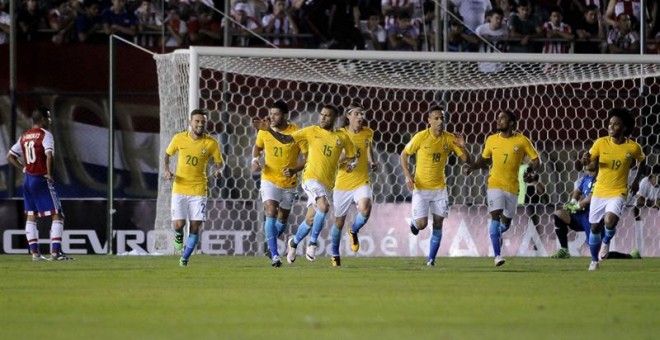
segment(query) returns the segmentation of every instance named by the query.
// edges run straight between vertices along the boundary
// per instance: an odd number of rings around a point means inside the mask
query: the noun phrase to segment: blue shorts
[[[48,216],[56,214],[63,215],[60,201],[54,187],[53,183],[49,183],[43,175],[35,175],[25,174],[23,188],[24,208],[26,215],[37,215],[41,217]]]

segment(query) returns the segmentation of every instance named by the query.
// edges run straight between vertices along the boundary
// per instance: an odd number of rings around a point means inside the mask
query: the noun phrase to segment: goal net
[[[633,136],[643,147],[650,164],[657,164],[660,107],[658,102],[660,66],[656,58],[643,56],[445,53],[397,53],[361,51],[247,49],[194,47],[188,50],[156,56],[161,104],[161,155],[175,132],[186,130],[189,112],[196,107],[211,111],[209,130],[220,143],[225,165],[221,179],[209,181],[208,219],[201,233],[199,251],[204,254],[259,255],[264,253],[262,204],[259,195],[259,175],[250,172],[251,150],[257,133],[249,124],[254,117],[265,118],[274,100],[284,100],[290,107],[290,120],[303,127],[316,124],[321,105],[333,104],[342,110],[352,102],[361,102],[366,109],[367,125],[375,131],[374,146],[380,169],[372,175],[374,206],[370,220],[361,233],[360,256],[421,256],[426,254],[430,232],[426,229],[416,238],[409,234],[411,192],[407,190],[399,162],[399,154],[414,133],[426,128],[426,114],[433,105],[442,105],[448,112],[446,130],[464,135],[471,155],[479,155],[486,137],[495,131],[495,117],[503,110],[512,110],[519,116],[518,129],[533,142],[540,154],[543,166],[540,182],[546,191],[533,203],[525,204],[523,196],[511,229],[504,236],[503,256],[546,256],[558,249],[551,213],[567,201],[579,174],[575,166],[579,153],[588,149],[595,139],[606,134],[605,121],[608,110],[613,107],[629,107],[636,117],[637,128]],[[451,207],[450,216],[446,219],[439,256],[486,256],[492,253],[487,234],[489,216],[485,204],[487,171],[464,176],[457,158],[450,158],[446,169]],[[655,211],[642,210],[643,234],[636,235],[631,209],[627,209],[611,249],[627,252],[634,247],[644,247],[644,255],[659,256],[660,221]],[[172,225],[170,219],[170,183],[163,180],[161,168],[157,208],[155,250],[172,254]],[[285,237],[295,232],[304,215],[305,197],[300,189],[300,198],[292,211]],[[583,234],[571,233],[569,247],[573,255],[587,255]],[[334,218],[330,213],[320,240],[320,256],[329,255],[329,230]],[[344,256],[352,256],[344,235],[341,251]],[[279,242],[280,252],[285,250],[284,236]],[[350,224],[355,211],[351,211],[346,220]]]

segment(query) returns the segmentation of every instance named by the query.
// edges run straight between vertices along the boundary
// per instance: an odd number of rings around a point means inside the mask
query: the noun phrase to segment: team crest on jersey
[[[338,138],[336,141],[337,146],[341,147],[342,145],[341,139]]]
[[[520,149],[519,146],[514,146],[513,152],[516,153],[518,153],[519,149]]]
[[[447,151],[449,147],[448,146],[447,144],[443,144],[443,150]]]
[[[626,153],[626,159],[628,159],[632,158],[632,155],[630,153]]]
[[[207,151],[205,151],[207,150],[203,148],[202,150],[201,148],[201,154],[204,155],[205,155]]]

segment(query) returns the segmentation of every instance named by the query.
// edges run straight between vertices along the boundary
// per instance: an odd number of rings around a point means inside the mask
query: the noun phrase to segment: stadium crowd
[[[146,47],[185,47],[191,45],[223,46],[224,25],[230,25],[231,46],[255,46],[422,51],[582,53],[640,53],[640,31],[646,38],[645,53],[660,52],[655,42],[660,39],[660,28],[657,20],[659,9],[657,0],[647,0],[645,10],[637,0],[447,0],[449,11],[446,24],[437,20],[435,6],[440,1],[426,0],[231,0],[229,18],[223,18],[224,0],[20,0],[15,19],[10,21],[8,0],[0,0],[0,44],[8,44],[11,23],[17,23],[17,41],[51,41],[57,44],[106,43],[108,34],[117,34]],[[435,35],[439,30],[441,46],[435,46]],[[639,29],[642,14],[646,23],[645,29]]]

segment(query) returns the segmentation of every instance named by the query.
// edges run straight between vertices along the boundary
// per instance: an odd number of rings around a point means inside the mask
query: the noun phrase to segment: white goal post
[[[539,151],[544,164],[541,178],[546,190],[539,203],[520,206],[504,248],[504,255],[545,256],[556,250],[551,213],[567,200],[578,174],[574,164],[579,152],[586,150],[596,138],[605,135],[604,122],[608,110],[614,106],[628,107],[635,114],[637,127],[633,136],[644,148],[650,164],[658,163],[658,136],[660,132],[660,56],[650,55],[507,54],[320,50],[193,47],[168,54],[156,55],[161,112],[160,159],[173,134],[186,129],[189,111],[196,108],[206,108],[211,112],[209,131],[219,140],[226,163],[221,180],[209,182],[208,218],[201,237],[200,251],[206,254],[263,255],[262,209],[258,189],[258,174],[250,173],[251,150],[256,134],[249,124],[254,117],[266,117],[270,105],[276,100],[284,100],[291,107],[290,119],[300,126],[315,125],[321,105],[332,104],[342,109],[352,102],[359,101],[367,108],[367,123],[375,132],[375,152],[382,169],[372,175],[375,204],[371,219],[360,234],[365,243],[358,254],[365,256],[422,256],[427,246],[428,235],[412,239],[406,229],[410,213],[410,197],[399,164],[399,154],[412,135],[426,126],[425,115],[431,106],[440,105],[447,109],[447,131],[464,134],[471,154],[478,156],[486,136],[493,132],[495,116],[503,110],[512,110],[519,116],[518,130],[530,138]],[[486,171],[465,177],[455,159],[451,159],[446,169],[452,210],[446,221],[439,256],[486,256],[490,251],[486,234],[487,214],[484,207]],[[634,247],[645,247],[645,255],[660,256],[660,221],[656,214],[643,211],[647,228],[636,242],[631,212],[626,212],[624,219],[613,248],[628,251]],[[170,210],[170,184],[163,180],[161,164],[157,208],[155,250],[172,254]],[[293,209],[286,234],[292,234],[302,220],[304,198]],[[583,254],[581,235],[571,235],[571,254]],[[327,255],[325,240],[332,220],[331,213],[321,236],[320,256]],[[342,254],[348,255],[346,242],[342,241]],[[284,238],[278,244],[284,249]]]

